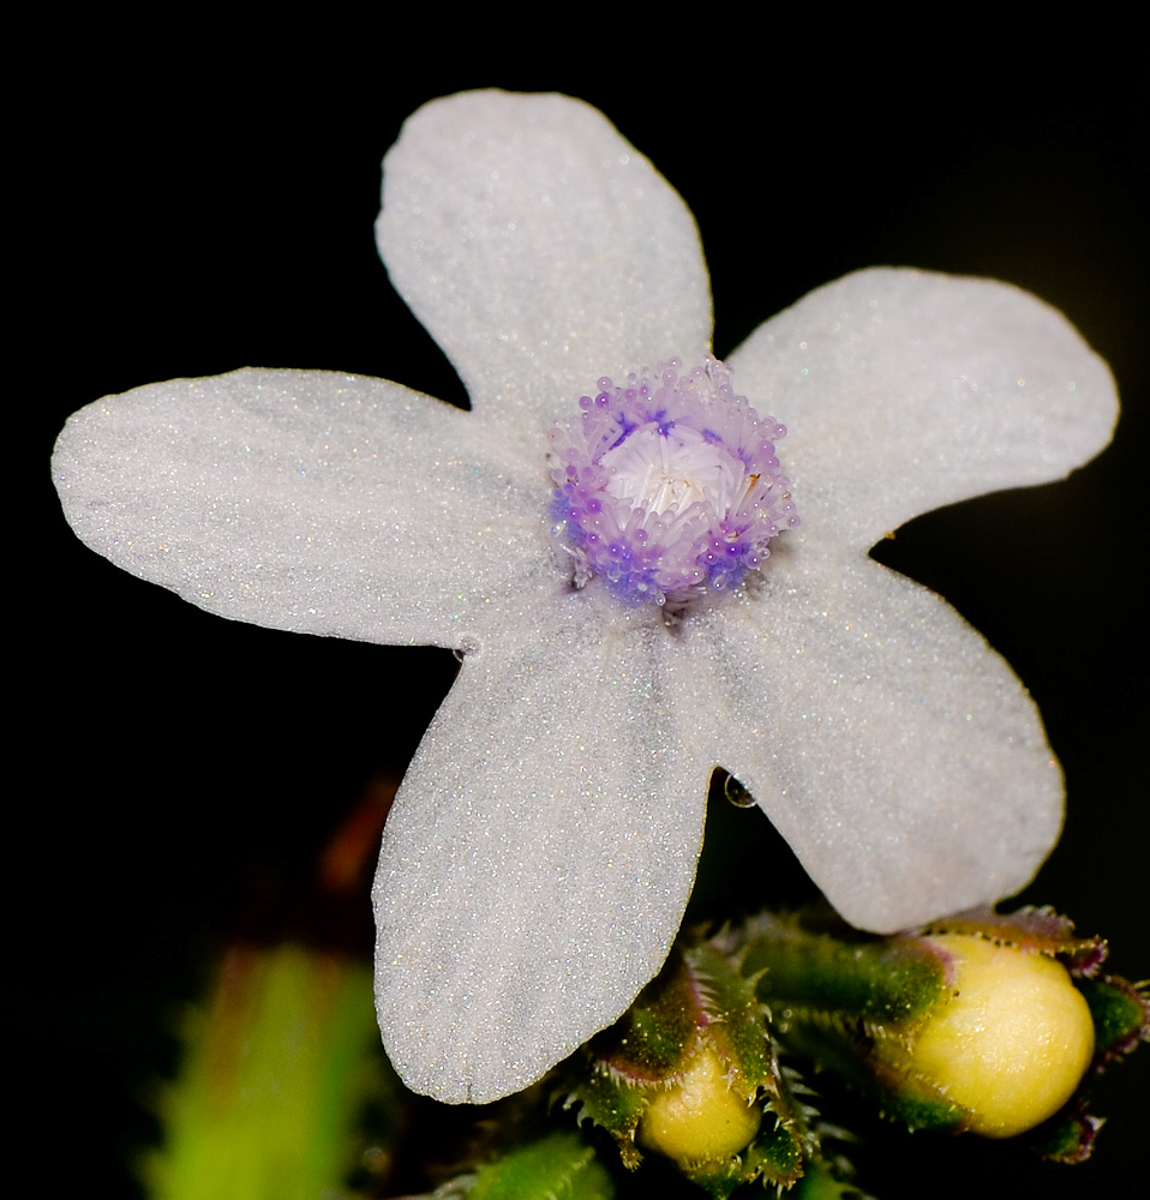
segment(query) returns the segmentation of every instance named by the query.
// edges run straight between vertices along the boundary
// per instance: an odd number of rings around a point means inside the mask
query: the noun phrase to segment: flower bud
[[[945,934],[924,939],[942,951],[952,964],[952,986],[906,1045],[894,1039],[879,1040],[875,1053],[889,1064],[930,1081],[965,1112],[964,1126],[987,1137],[1003,1138],[1019,1134],[1047,1120],[1070,1099],[1091,1062],[1094,1050],[1094,1027],[1088,1005],[1063,966],[1052,957],[964,934]]]
[[[749,1103],[732,1091],[718,1056],[709,1045],[703,1045],[680,1077],[668,1087],[655,1093],[644,1114],[638,1128],[638,1140],[645,1149],[659,1152],[681,1163],[721,1160],[743,1150],[759,1131],[761,1108],[753,1102]]]

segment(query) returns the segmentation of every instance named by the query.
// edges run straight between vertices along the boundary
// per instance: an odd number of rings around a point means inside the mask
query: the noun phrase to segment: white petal
[[[771,560],[763,590],[698,617],[689,635],[700,673],[714,671],[713,688],[727,708],[718,757],[753,793],[824,893],[847,920],[862,928],[886,933],[1012,894],[1028,882],[1058,837],[1063,809],[1062,774],[1048,747],[1036,708],[1006,664],[944,601],[913,582],[853,554],[804,566],[803,554],[781,552]]]
[[[1118,410],[1111,372],[1060,313],[1018,288],[991,281],[888,268],[855,273],[817,290],[762,326],[731,357],[737,388],[789,427],[781,451],[805,525],[826,526],[855,546],[867,548],[913,516],[984,492],[1059,479],[1094,456],[1110,439]]]
[[[484,1102],[523,1088],[618,1016],[662,964],[677,931],[691,885],[702,834],[706,788],[712,762],[693,761],[684,750],[673,661],[682,654],[656,614],[615,609],[602,620],[590,590],[525,607],[515,627],[466,658],[459,678],[416,753],[387,824],[376,886],[378,1012],[388,1054],[409,1087],[448,1102]]]
[[[52,469],[69,522],[86,544],[133,574],[164,585],[205,610],[270,627],[381,642],[462,646],[485,625],[503,598],[554,574],[544,526],[546,481],[506,460],[501,444],[469,414],[386,381],[322,372],[245,370],[214,378],[170,381],[99,400],[71,417],[57,444]]]
[[[484,91],[453,96],[427,104],[409,119],[385,160],[383,204],[376,235],[393,284],[457,367],[477,411],[505,424],[509,436],[525,436],[533,447],[556,414],[555,404],[585,394],[599,377],[679,355],[694,363],[708,349],[712,324],[709,285],[696,225],[678,194],[596,109],[568,97]]]

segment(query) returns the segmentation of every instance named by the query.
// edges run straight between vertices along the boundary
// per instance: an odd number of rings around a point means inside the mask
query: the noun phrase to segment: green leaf
[[[384,1065],[374,1016],[370,968],[293,944],[270,948],[233,947],[223,963],[216,991],[207,1009],[191,1014],[185,1036],[185,1057],[176,1081],[166,1088],[160,1103],[164,1145],[142,1163],[151,1200],[307,1200],[340,1189],[366,1147],[357,1132],[359,1119],[369,1101],[387,1110],[398,1087]]]
[[[469,1200],[612,1200],[615,1194],[613,1182],[591,1147],[575,1132],[561,1131],[514,1150],[478,1171],[474,1184],[467,1194]]]

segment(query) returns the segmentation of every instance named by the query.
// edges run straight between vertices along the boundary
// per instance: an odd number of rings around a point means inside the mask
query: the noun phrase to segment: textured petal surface
[[[905,270],[875,269],[852,274],[812,293],[759,328],[730,358],[738,389],[789,427],[783,453],[805,524],[824,523],[852,545],[867,548],[916,514],[993,490],[1056,480],[1091,458],[1109,441],[1118,410],[1114,384],[1108,369],[1061,314],[1020,289],[997,282]]]
[[[499,441],[469,414],[392,383],[332,373],[246,370],[215,378],[170,381],[99,400],[71,417],[57,444],[52,469],[69,522],[90,547],[133,574],[168,587],[205,610],[269,627],[380,642],[466,646],[500,608],[502,598],[536,582],[556,586],[545,529],[546,480],[505,457]]]
[[[516,629],[465,658],[460,677],[429,730],[410,768],[388,821],[376,884],[378,1012],[388,1054],[409,1086],[449,1102],[484,1102],[526,1086],[619,1014],[662,964],[680,923],[701,842],[710,761],[693,760],[684,746],[684,654],[657,614],[614,608],[605,623],[592,588],[559,602],[525,603]]]
[[[687,362],[699,362],[711,343],[711,304],[708,278],[694,219],[675,191],[596,109],[560,95],[519,95],[488,90],[432,101],[411,117],[384,162],[383,205],[376,235],[394,285],[455,364],[478,411],[533,448],[556,415],[556,401],[575,400],[603,376],[680,355]]]
[[[721,713],[718,759],[749,788],[835,907],[851,924],[878,932],[889,932],[1014,893],[1028,882],[1058,837],[1063,811],[1062,775],[1047,743],[1036,709],[1007,665],[961,617],[935,594],[853,552],[813,558],[797,540],[774,557],[760,590],[692,619],[689,642],[701,676],[710,672]]]

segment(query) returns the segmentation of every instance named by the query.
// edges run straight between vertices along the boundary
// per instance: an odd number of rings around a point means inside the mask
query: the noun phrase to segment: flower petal
[[[992,281],[889,268],[858,272],[815,291],[759,328],[730,358],[738,389],[789,427],[783,455],[806,527],[824,524],[853,545],[867,548],[915,515],[989,491],[1056,480],[1090,459],[1109,441],[1117,415],[1117,398],[1110,371],[1060,313],[1018,288]]]
[[[713,764],[689,758],[680,727],[675,661],[683,655],[656,612],[614,609],[604,621],[598,606],[612,603],[587,591],[525,604],[519,622],[466,656],[460,676],[417,751],[387,824],[376,885],[378,1012],[388,1054],[409,1087],[448,1102],[485,1102],[523,1088],[618,1016],[662,964],[680,924],[702,839],[706,786]]]
[[[376,235],[393,284],[457,367],[477,412],[500,422],[536,454],[558,400],[577,399],[601,376],[678,356],[698,362],[710,345],[711,305],[708,278],[695,222],[678,194],[596,109],[569,97],[482,91],[432,101],[409,118],[385,161],[383,204]]]
[[[773,556],[762,590],[693,619],[690,642],[700,673],[709,671],[727,713],[719,728],[719,761],[748,787],[840,914],[860,928],[887,933],[1009,895],[1028,883],[1058,837],[1063,809],[1062,774],[1047,744],[1037,710],[1004,660],[941,599],[910,580],[852,553],[808,563],[801,548]]]
[[[545,486],[506,458],[499,440],[466,413],[389,382],[323,372],[245,370],[210,379],[169,381],[97,401],[71,417],[57,444],[52,469],[67,517],[85,544],[132,573],[167,587],[206,610],[269,627],[380,642],[461,646],[487,623],[500,598],[555,574],[545,532]]]

